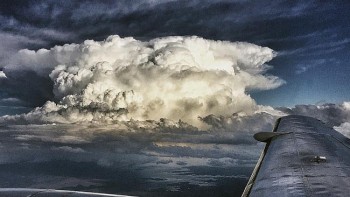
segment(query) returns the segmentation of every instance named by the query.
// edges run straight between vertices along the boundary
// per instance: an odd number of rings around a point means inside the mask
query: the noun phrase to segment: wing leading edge
[[[264,141],[267,143],[242,195],[243,196],[317,196],[347,196],[350,192],[350,140],[333,129],[327,126],[318,120],[310,117],[292,115],[278,119],[273,132],[267,133],[260,133],[254,137],[260,141]]]

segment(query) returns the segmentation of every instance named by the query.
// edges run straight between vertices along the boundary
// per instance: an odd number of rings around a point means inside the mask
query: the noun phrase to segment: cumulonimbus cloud
[[[140,41],[130,37],[124,38],[117,36],[111,36],[103,41],[88,40],[80,44],[71,44],[33,51],[25,49],[18,52],[12,61],[13,69],[21,65],[36,72],[41,75],[49,75],[54,84],[53,91],[58,102],[47,101],[43,106],[35,109],[27,114],[2,117],[0,122],[17,121],[23,121],[29,123],[48,123],[52,122],[65,123],[88,122],[108,122],[130,120],[157,120],[164,118],[175,120],[181,120],[197,126],[202,123],[197,116],[220,115],[226,116],[236,112],[254,113],[258,108],[254,100],[247,94],[247,90],[266,90],[276,88],[285,82],[276,76],[265,75],[270,66],[264,64],[275,56],[274,50],[248,43],[207,40],[199,37],[169,37],[159,38],[148,41]]]

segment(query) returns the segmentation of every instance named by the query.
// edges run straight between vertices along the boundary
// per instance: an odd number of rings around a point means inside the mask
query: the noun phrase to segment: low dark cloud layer
[[[200,195],[206,193],[208,189],[212,190],[212,195],[233,196],[241,193],[260,152],[260,148],[247,133],[237,133],[230,131],[193,131],[187,128],[182,128],[177,125],[164,127],[159,124],[153,128],[139,127],[134,130],[124,130],[118,125],[43,125],[9,126],[1,128],[1,147],[2,151],[0,177],[12,177],[6,181],[0,181],[0,187],[12,187],[15,182],[17,187],[68,189],[148,196],[167,196],[183,194]],[[240,139],[247,138],[245,142],[236,140],[238,135]]]

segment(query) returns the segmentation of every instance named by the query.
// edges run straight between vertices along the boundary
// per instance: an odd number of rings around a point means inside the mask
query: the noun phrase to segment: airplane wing
[[[0,196],[13,197],[64,197],[103,197],[101,196],[110,197],[128,197],[124,195],[106,194],[102,193],[84,192],[76,191],[62,190],[44,189],[40,189],[20,188],[0,188]]]
[[[264,132],[256,134],[253,138],[267,143],[242,195],[251,197],[278,196],[350,196],[350,140],[338,132],[316,119],[308,117],[292,115],[278,119],[273,132]]]

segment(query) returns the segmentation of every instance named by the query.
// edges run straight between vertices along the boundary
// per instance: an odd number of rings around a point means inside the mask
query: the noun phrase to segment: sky
[[[68,43],[80,43],[86,39],[102,40],[111,35],[118,35],[122,37],[131,36],[139,40],[148,40],[159,37],[172,36],[196,35],[207,39],[235,41],[244,41],[271,48],[278,53],[277,57],[268,63],[274,67],[267,73],[275,75],[286,81],[283,86],[269,91],[260,91],[251,93],[255,100],[260,104],[291,107],[297,104],[340,103],[348,99],[350,95],[346,85],[349,81],[348,75],[350,71],[348,65],[349,59],[347,53],[349,49],[349,16],[348,11],[349,5],[347,1],[328,2],[310,1],[218,1],[104,1],[103,3],[94,1],[73,1],[67,2],[45,1],[5,1],[1,3],[1,24],[0,35],[4,41],[1,47],[1,66],[7,68],[10,56],[23,48],[35,50],[42,48],[47,48]],[[33,107],[39,106],[52,97],[48,91],[51,87],[43,87],[39,90],[35,90],[34,82],[29,82],[21,95],[17,92],[11,92],[8,84],[1,84],[1,94],[3,98],[10,97],[23,97],[23,100],[30,101],[26,106]],[[17,110],[3,107],[7,114]],[[26,94],[27,91],[37,91],[36,96]],[[16,87],[23,85],[11,84]],[[26,76],[34,73],[25,73]]]
[[[26,187],[66,189],[148,196],[168,196],[182,194],[199,195],[210,191],[212,196],[240,196],[263,146],[252,139],[253,133],[271,130],[277,117],[292,114],[306,115],[320,119],[346,136],[350,137],[350,93],[348,89],[350,70],[349,60],[350,38],[350,3],[346,1],[294,1],[196,0],[190,1],[172,0],[66,1],[0,1],[0,123],[1,137],[0,177],[13,177],[7,182],[0,182],[0,187],[11,187],[15,184]]]

